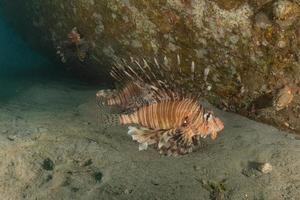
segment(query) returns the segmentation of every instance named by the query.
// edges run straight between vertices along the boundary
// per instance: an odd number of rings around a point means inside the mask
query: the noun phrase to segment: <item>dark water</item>
[[[0,12],[0,82],[0,102],[6,102],[17,96],[23,91],[37,84],[46,84],[54,81],[66,86],[72,87],[84,85],[86,86],[87,84],[75,78],[71,72],[67,70],[57,62],[55,63],[31,48],[9,25],[4,18],[1,18],[1,10]]]
[[[0,51],[0,60],[1,66],[0,71],[1,75],[9,73],[13,73],[22,71],[23,72],[27,70],[39,70],[45,66],[48,66],[52,64],[49,60],[35,52],[6,24],[5,20],[0,18],[0,44],[1,42]]]

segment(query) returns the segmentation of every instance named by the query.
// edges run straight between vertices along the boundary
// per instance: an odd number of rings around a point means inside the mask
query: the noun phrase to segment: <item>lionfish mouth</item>
[[[217,132],[212,132],[211,135],[211,139],[214,140],[215,140],[217,136]]]
[[[224,124],[219,118],[215,118],[214,121],[214,125],[212,130],[213,130],[210,135],[212,140],[216,139],[216,138],[218,134],[218,132],[222,131],[224,128]]]

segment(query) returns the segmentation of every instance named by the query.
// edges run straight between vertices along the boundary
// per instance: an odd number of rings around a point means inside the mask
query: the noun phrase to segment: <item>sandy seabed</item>
[[[225,129],[214,142],[207,138],[207,144],[202,148],[188,155],[177,157],[168,157],[159,155],[157,151],[151,148],[146,151],[138,151],[138,146],[127,134],[127,127],[111,127],[104,134],[100,127],[101,122],[97,121],[98,110],[94,98],[96,90],[88,87],[69,83],[49,82],[35,84],[19,89],[14,96],[0,103],[0,200],[9,200],[30,199],[35,200],[120,200],[205,200],[209,199],[216,200],[228,199],[233,200],[283,200],[300,200],[300,140],[298,136],[286,133],[269,126],[252,121],[238,115],[221,111],[206,105],[214,110],[215,114],[223,119],[225,123]],[[262,173],[258,167],[260,163],[269,163],[273,166],[269,173]]]

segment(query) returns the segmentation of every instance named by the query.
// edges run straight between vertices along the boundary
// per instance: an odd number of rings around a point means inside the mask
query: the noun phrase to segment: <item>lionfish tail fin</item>
[[[98,118],[100,126],[102,129],[104,133],[109,127],[117,126],[120,125],[120,119],[119,115],[115,114],[111,114],[101,113],[99,119]]]
[[[104,128],[103,132],[106,129],[101,122],[104,117],[105,113],[108,113],[109,111],[107,107],[106,108],[107,94],[107,90],[99,90],[96,94],[96,103],[97,107],[96,111],[97,121],[97,126]]]
[[[97,91],[96,96],[97,105],[101,110],[104,109],[105,109],[105,105],[107,104],[107,100],[112,96],[113,92],[113,91],[108,89],[105,89]]]

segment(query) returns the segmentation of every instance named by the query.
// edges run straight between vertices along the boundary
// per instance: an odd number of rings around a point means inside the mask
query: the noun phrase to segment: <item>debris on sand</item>
[[[262,163],[258,164],[257,170],[258,170],[263,173],[266,174],[270,173],[271,172],[273,168],[271,164],[267,162],[266,163]]]
[[[275,98],[273,104],[276,110],[278,111],[283,109],[287,107],[292,101],[294,96],[290,87],[286,86],[281,89],[280,89]]]

